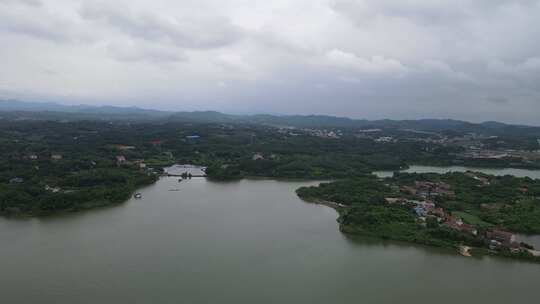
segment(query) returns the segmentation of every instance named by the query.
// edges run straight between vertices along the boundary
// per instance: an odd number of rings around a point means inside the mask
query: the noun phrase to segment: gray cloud
[[[173,48],[169,48],[160,46],[144,45],[137,44],[129,41],[122,43],[112,43],[107,45],[107,49],[113,58],[121,61],[132,62],[146,61],[150,63],[172,63],[186,60],[187,58],[185,54],[180,50]]]
[[[86,5],[81,9],[80,14],[83,19],[100,22],[117,30],[128,36],[149,41],[167,43],[186,48],[212,48],[225,46],[234,42],[240,37],[240,30],[232,25],[225,17],[215,16],[208,17],[204,16],[195,17],[187,15],[178,17],[174,16],[163,16],[147,12],[142,12],[134,13],[125,8],[120,9],[118,6],[90,5]]]
[[[492,97],[487,97],[487,100],[492,103],[497,104],[505,104],[509,102],[510,101],[506,98],[501,96],[490,96]]]
[[[0,4],[20,5],[39,6],[43,5],[41,4],[43,3],[39,0],[0,0]]]
[[[278,0],[271,1],[220,0],[117,0],[111,1],[83,0],[0,0],[0,39],[6,47],[0,48],[0,87],[3,97],[37,96],[45,100],[55,100],[68,103],[103,102],[180,110],[211,109],[233,112],[324,113],[367,118],[386,118],[450,117],[474,120],[500,120],[538,124],[537,117],[540,112],[540,39],[533,39],[540,36],[540,0],[480,0],[472,1],[416,0]]]

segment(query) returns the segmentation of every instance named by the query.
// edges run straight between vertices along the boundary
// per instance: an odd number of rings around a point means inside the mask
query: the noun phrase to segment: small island
[[[513,233],[540,234],[540,180],[507,176],[498,177],[475,172],[460,173],[434,174],[396,173],[391,178],[378,178],[373,175],[367,175],[355,178],[320,184],[316,187],[303,187],[297,190],[297,194],[306,201],[324,204],[336,209],[339,214],[338,220],[340,229],[343,233],[457,249],[464,255],[493,255],[531,260],[540,263],[540,253],[532,245],[519,241]]]

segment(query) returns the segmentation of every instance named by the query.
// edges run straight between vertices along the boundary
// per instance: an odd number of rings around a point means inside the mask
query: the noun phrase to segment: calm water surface
[[[247,180],[231,183],[213,183],[201,178],[178,183],[176,178],[163,178],[156,184],[141,190],[143,197],[116,207],[43,219],[17,220],[0,219],[0,303],[295,303],[498,303],[537,302],[539,293],[536,289],[540,280],[540,265],[490,258],[478,259],[462,257],[442,250],[346,237],[338,231],[335,212],[327,207],[304,203],[295,196],[295,188],[310,183],[263,180]],[[178,187],[181,191],[167,191]]]
[[[439,167],[441,166],[427,166],[413,165],[407,169],[400,172],[415,173],[438,173],[443,174],[449,172],[461,172],[472,171],[481,172],[487,174],[503,176],[506,175],[512,175],[518,177],[529,177],[535,179],[540,179],[540,170],[514,169],[516,168],[480,168],[457,166]],[[394,171],[375,171],[374,174],[380,177],[392,177]]]

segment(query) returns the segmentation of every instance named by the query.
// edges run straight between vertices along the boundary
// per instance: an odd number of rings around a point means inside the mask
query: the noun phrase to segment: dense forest
[[[161,173],[163,167],[177,163],[204,165],[209,178],[222,180],[261,176],[279,178],[322,179],[347,179],[362,176],[376,170],[397,170],[405,168],[410,164],[465,164],[457,158],[464,148],[458,145],[450,145],[431,139],[434,133],[395,129],[379,130],[376,136],[366,136],[356,128],[307,129],[248,123],[212,123],[194,122],[109,120],[111,121],[83,120],[0,119],[0,213],[34,215],[66,210],[77,210],[124,201],[137,187],[154,182]],[[508,166],[512,159],[495,159],[485,163],[494,166]],[[530,162],[516,164],[530,167],[538,165]]]

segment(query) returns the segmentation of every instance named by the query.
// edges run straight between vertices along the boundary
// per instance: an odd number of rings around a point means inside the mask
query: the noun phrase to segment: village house
[[[145,163],[144,164],[144,160],[139,160],[141,159],[133,161],[134,162],[132,163],[140,169],[145,169],[147,167]]]
[[[439,218],[440,219],[444,219],[446,216],[446,214],[443,209],[443,208],[438,207],[440,208],[434,208],[429,212],[430,214],[435,216]]]
[[[462,232],[468,233],[473,235],[477,235],[478,232],[476,228],[472,225],[467,224],[463,223],[462,219],[451,216],[447,216],[447,218],[443,225],[449,228]]]
[[[376,139],[375,138],[375,142],[382,143],[389,143],[394,141],[393,137],[383,136],[385,137],[380,137]]]
[[[462,232],[465,232],[476,236],[478,234],[478,230],[472,225],[463,223],[460,227]]]
[[[62,160],[63,158],[64,157],[60,154],[52,154],[51,157],[52,160]]]
[[[15,178],[11,178],[9,181],[10,184],[17,184],[24,183],[24,179],[20,177],[13,177]]]
[[[442,182],[437,183],[424,181],[416,181],[414,188],[418,196],[425,198],[429,198],[438,196],[442,196],[455,197],[455,193],[451,190],[451,186],[449,184]]]
[[[35,154],[31,154],[27,157],[31,160],[37,160],[38,158],[39,157]]]
[[[116,155],[116,160],[118,165],[125,164],[126,162],[126,157],[122,155],[118,155],[117,157]]]
[[[523,193],[527,193],[529,190],[527,186],[525,185],[523,186],[518,188],[519,191]]]
[[[412,187],[408,186],[402,186],[400,189],[400,191],[407,194],[416,195],[417,193],[416,189]]]
[[[505,231],[496,229],[485,232],[487,233],[485,234],[486,238],[490,240],[494,240],[500,243],[504,246],[509,248],[512,244],[516,242],[516,238],[515,235],[510,232]]]
[[[57,193],[61,191],[61,188],[57,187],[50,187],[49,185],[45,185],[44,189],[47,191],[49,191],[53,193]]]
[[[405,205],[407,202],[407,200],[403,198],[394,198],[389,197],[385,198],[386,203],[391,204],[396,204]]]
[[[425,217],[427,215],[427,211],[423,206],[419,205],[417,205],[417,206],[413,208],[414,213],[419,217]]]
[[[472,172],[468,171],[465,174],[465,175],[474,179],[481,182],[483,186],[486,186],[490,184],[490,182],[488,178],[482,176],[478,176],[478,175]]]
[[[431,201],[413,201],[414,203],[418,205],[423,206],[423,208],[429,211],[433,210],[435,207],[435,203],[434,203]]]
[[[435,204],[433,202],[427,201],[408,201],[408,202],[413,204],[416,206],[413,208],[413,212],[419,217],[426,217],[430,212],[432,210],[435,208]]]
[[[137,148],[134,146],[132,146],[126,145],[117,144],[113,146],[115,149],[120,151],[133,150]]]
[[[256,161],[257,160],[264,160],[264,156],[261,153],[257,152],[259,153],[255,153],[252,158],[252,160]]]

